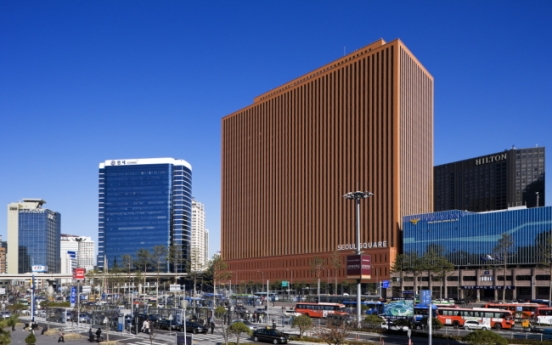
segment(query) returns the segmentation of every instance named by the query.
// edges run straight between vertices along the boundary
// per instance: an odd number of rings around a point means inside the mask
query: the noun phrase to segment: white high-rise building
[[[93,269],[95,265],[95,243],[91,237],[65,234],[62,234],[60,244],[60,255],[62,259],[65,258],[67,254],[73,259],[72,268],[80,267],[81,268],[86,268],[87,271]],[[69,273],[68,271],[63,273]]]
[[[190,248],[191,270],[194,271],[201,271],[205,269],[205,231],[206,233],[205,224],[205,213],[203,204],[193,199],[192,202],[192,239]]]

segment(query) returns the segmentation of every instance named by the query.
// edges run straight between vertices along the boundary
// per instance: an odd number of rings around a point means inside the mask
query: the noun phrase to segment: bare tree
[[[318,327],[313,330],[313,334],[321,340],[329,345],[340,345],[345,343],[346,339],[350,332],[350,329],[345,321],[339,325],[331,322],[327,323],[325,327]]]
[[[513,237],[508,233],[504,233],[498,241],[496,245],[493,249],[494,259],[502,262],[502,267],[504,280],[502,292],[502,301],[504,304],[505,300],[506,281],[507,275],[507,265],[509,257],[511,256],[514,245]]]
[[[316,257],[312,259],[311,264],[311,270],[314,272],[317,279],[317,290],[318,302],[320,302],[319,297],[320,299],[320,276],[323,269],[324,263],[324,259],[319,257]]]
[[[149,250],[142,248],[137,251],[136,255],[135,266],[144,273],[143,280],[143,287],[145,290],[146,276],[147,271],[150,267],[152,262],[151,261],[151,254]]]
[[[193,279],[193,292],[195,297],[196,291],[197,278],[201,275],[203,271],[203,267],[201,267],[200,262],[201,257],[199,252],[197,248],[193,248],[191,251],[189,260],[186,261],[186,269],[188,276]]]
[[[182,250],[182,247],[178,245],[171,245],[168,250],[168,261],[170,265],[171,265],[173,269],[173,273],[175,274],[174,283],[177,284],[177,280],[178,274],[182,270],[178,269],[187,261]]]
[[[158,294],[160,278],[160,274],[161,270],[166,271],[167,269],[167,262],[168,250],[166,246],[160,245],[154,246],[151,254],[151,258],[155,265],[157,273],[156,282],[156,293],[157,303],[159,303],[159,296]]]
[[[338,293],[337,289],[338,287],[337,279],[339,270],[343,267],[343,256],[336,250],[330,255],[329,260],[330,266],[333,268],[334,272],[334,294],[337,295]]]
[[[219,283],[219,284],[229,279],[231,275],[228,270],[228,266],[226,262],[219,256],[215,256],[212,261],[212,273],[213,281],[214,295],[216,295],[216,284]]]

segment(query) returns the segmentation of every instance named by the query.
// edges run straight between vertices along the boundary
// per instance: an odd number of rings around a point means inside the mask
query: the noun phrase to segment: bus
[[[295,307],[295,312],[311,317],[321,318],[326,316],[330,314],[343,315],[347,315],[344,304],[334,303],[320,303],[298,302]]]
[[[513,314],[510,310],[490,308],[452,308],[442,307],[437,309],[437,318],[445,325],[449,325],[462,327],[467,320],[474,320],[479,322],[489,329],[493,328],[498,329],[509,329],[513,327],[515,322],[514,321]]]
[[[368,315],[378,315],[383,313],[384,307],[384,303],[377,301],[363,301],[362,300],[361,305],[364,310],[364,313]],[[346,300],[348,301],[341,302],[349,309],[355,309],[356,311],[356,301],[352,301]]]
[[[429,311],[429,306],[426,304],[418,304],[414,306],[413,310],[414,318],[413,316],[414,321],[420,321],[424,318],[428,319]],[[432,304],[432,318],[436,317],[437,313],[437,306]]]
[[[539,308],[537,311],[537,320],[539,324],[543,324],[552,325],[552,308],[548,307],[542,307],[544,308]]]
[[[518,315],[522,318],[528,318],[532,319],[537,317],[537,310],[540,308],[544,308],[548,306],[540,304],[532,303],[487,303],[483,308],[506,309],[512,312],[515,316]]]
[[[318,295],[307,295],[305,299],[307,302],[320,302],[339,303],[343,303],[347,301],[356,302],[356,295],[324,295],[320,294],[320,300],[318,301]],[[377,295],[361,295],[361,302],[378,301],[382,301],[381,296]]]
[[[277,294],[270,292],[272,293],[268,293],[268,297],[270,301],[278,301],[279,299]],[[265,292],[257,292],[253,294],[258,298],[262,298],[266,299],[267,293]]]

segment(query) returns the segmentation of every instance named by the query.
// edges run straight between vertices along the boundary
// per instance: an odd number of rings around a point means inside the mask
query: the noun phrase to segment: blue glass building
[[[151,250],[158,245],[179,247],[184,258],[188,257],[191,238],[192,168],[188,162],[171,158],[157,158],[153,159],[136,159],[108,160],[99,165],[99,226],[98,267],[104,268],[106,257],[108,268],[122,264],[122,255],[129,254],[135,258],[138,250],[143,249]],[[172,269],[167,261],[166,270],[183,272],[185,264],[180,264]]]
[[[535,208],[518,208],[498,211],[478,213],[455,210],[408,216],[403,218],[403,253],[416,253],[421,256],[431,247],[440,248],[447,259],[456,266],[471,267],[481,267],[493,264],[503,263],[503,258],[495,256],[494,250],[503,234],[510,234],[514,243],[511,252],[506,259],[508,265],[522,267],[535,266],[539,265],[538,249],[552,232],[552,207],[537,207]]]
[[[47,209],[41,208],[46,202],[41,199],[23,199],[22,201],[14,203],[8,204],[8,273],[28,273],[33,271],[33,266],[43,266],[38,270],[53,273],[60,273],[60,245],[61,217],[60,213]]]

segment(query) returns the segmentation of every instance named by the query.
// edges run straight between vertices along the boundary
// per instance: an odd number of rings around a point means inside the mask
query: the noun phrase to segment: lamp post
[[[369,197],[373,196],[373,193],[366,191],[358,191],[354,192],[349,192],[342,196],[346,199],[350,199],[355,200],[355,217],[356,239],[356,255],[361,255],[361,251],[360,249],[361,245],[360,238],[360,200],[369,198]],[[357,319],[357,327],[360,328],[361,326],[361,281],[360,276],[357,280],[357,299],[356,303]]]
[[[290,282],[288,288],[288,299],[290,296],[290,290],[292,289],[293,279],[293,270],[287,269],[287,271],[290,271]]]

